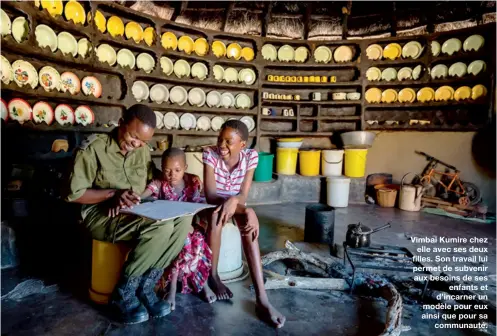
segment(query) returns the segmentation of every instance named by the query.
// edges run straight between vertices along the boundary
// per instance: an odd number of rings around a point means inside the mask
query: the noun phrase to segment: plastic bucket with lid
[[[284,175],[295,175],[296,173],[297,162],[298,152],[298,148],[277,148],[276,161],[276,173]]]
[[[299,166],[300,170],[300,174],[304,176],[315,176],[319,175],[320,168],[320,164],[321,150],[302,150],[299,152],[300,158]]]
[[[322,150],[322,176],[342,176],[343,160],[344,151],[342,150]]]
[[[347,207],[349,199],[350,179],[346,177],[342,176],[334,176],[332,177],[327,177],[327,204],[332,207]]]
[[[345,149],[345,175],[349,177],[365,177],[365,174],[367,155],[368,149]]]
[[[270,153],[262,152],[258,152],[258,164],[254,174],[254,181],[262,182],[272,181],[273,163],[274,155]]]

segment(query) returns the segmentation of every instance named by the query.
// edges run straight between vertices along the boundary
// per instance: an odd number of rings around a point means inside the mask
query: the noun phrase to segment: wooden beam
[[[309,35],[310,28],[310,24],[313,7],[314,2],[307,2],[307,6],[306,11],[304,17],[304,28],[303,39],[306,40],[308,39]]]
[[[220,30],[225,31],[226,29],[226,25],[228,21],[229,17],[233,10],[235,5],[235,1],[231,1],[229,5],[227,11],[226,9],[226,14],[223,19],[222,25],[222,29]]]
[[[267,9],[265,17],[263,18],[261,34],[262,37],[267,37],[268,25],[271,19],[272,5],[272,1],[268,1],[270,2],[267,2]]]
[[[178,10],[178,6],[175,6],[174,9],[173,13],[170,20],[173,21],[175,21],[177,18],[179,16],[187,9],[188,5],[188,1],[182,1],[180,6]]]
[[[349,0],[347,4],[347,7],[343,7],[342,10],[343,17],[342,26],[342,38],[344,41],[347,37],[348,33],[348,26],[347,28],[348,20],[348,16],[350,15],[351,11],[352,4],[352,0]]]

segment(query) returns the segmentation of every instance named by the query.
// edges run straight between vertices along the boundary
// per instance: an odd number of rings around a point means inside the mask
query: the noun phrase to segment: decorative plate
[[[314,52],[314,58],[317,63],[328,63],[332,58],[332,53],[330,49],[328,47],[324,46],[319,46]]]
[[[47,47],[49,47],[52,52],[56,52],[58,45],[58,40],[57,36],[53,30],[49,27],[46,25],[41,24],[35,27],[35,35],[38,46],[42,48]]]
[[[387,68],[382,71],[381,79],[387,81],[391,81],[397,79],[397,71],[394,69],[396,68]]]
[[[27,39],[29,31],[29,25],[27,20],[23,17],[17,17],[12,23],[12,34],[16,42],[20,43]]]
[[[168,50],[169,49],[176,50],[178,45],[178,41],[176,36],[171,32],[166,32],[162,34],[161,41],[161,45],[162,45],[164,49]]]
[[[30,105],[24,100],[22,99],[16,98],[11,100],[8,104],[9,118],[17,121],[22,124],[27,121],[31,120],[32,118],[32,109]]]
[[[202,116],[198,118],[196,122],[196,130],[207,131],[209,131],[211,126],[211,124],[210,119],[206,116]]]
[[[75,111],[75,117],[76,123],[85,126],[92,124],[95,120],[95,117],[93,112],[89,106],[83,105],[82,106],[78,106]]]
[[[200,80],[203,80],[207,78],[208,73],[208,69],[206,65],[200,62],[196,62],[198,63],[194,63],[191,70],[192,77],[197,78]]]
[[[195,129],[196,127],[196,119],[193,114],[189,113],[184,113],[180,118],[180,125],[182,129],[186,130]]]
[[[189,63],[186,61],[182,59],[178,60],[174,63],[174,72],[175,74],[178,78],[182,78],[184,76],[188,77],[190,74],[191,69]]]
[[[367,56],[369,60],[381,60],[383,56],[383,50],[381,46],[377,44],[371,44],[366,50],[366,56]]]
[[[207,94],[206,98],[206,102],[209,107],[220,107],[221,105],[221,94],[217,91],[211,91]]]
[[[401,90],[398,95],[398,101],[402,103],[413,103],[416,99],[416,94],[414,90],[410,88],[405,88]]]
[[[415,41],[411,41],[411,42],[406,43],[402,49],[402,57],[405,58],[409,58],[416,59],[420,57],[424,48],[423,48],[419,42]]]
[[[234,106],[235,106],[235,97],[229,92],[224,92],[221,96],[221,103],[224,108],[230,108]]]
[[[55,112],[55,119],[59,124],[63,126],[66,125],[73,125],[75,121],[75,119],[74,110],[68,105],[64,104],[60,104],[56,107]]]
[[[97,28],[100,32],[105,33],[106,31],[106,24],[107,22],[103,14],[98,10],[96,10],[95,15],[95,24]],[[92,18],[91,16],[91,12],[88,12],[87,16],[87,20],[90,24]]]
[[[165,85],[161,84],[156,84],[151,87],[150,92],[150,99],[158,104],[160,104],[169,100],[169,91]]]
[[[380,89],[376,88],[371,88],[367,90],[365,94],[365,98],[368,103],[379,103],[381,100],[382,96],[382,92]]]
[[[58,34],[58,47],[64,55],[67,54],[71,54],[75,58],[78,52],[78,44],[76,40],[73,35],[67,32],[62,32]]]
[[[383,53],[383,57],[387,58],[391,60],[394,60],[400,57],[402,53],[402,47],[397,43],[390,43],[384,48]]]
[[[167,57],[161,57],[160,61],[160,65],[163,72],[165,74],[168,76],[172,74],[174,70],[174,66],[172,60]]]
[[[11,21],[9,17],[3,9],[0,9],[1,29],[1,35],[3,36],[10,35],[11,33],[11,25],[12,25]]]
[[[107,62],[110,66],[112,66],[116,63],[117,59],[117,55],[116,52],[110,45],[106,44],[102,44],[97,48],[96,52],[98,60],[103,63]]]
[[[412,76],[414,80],[419,80],[417,79],[421,78],[421,74],[423,70],[423,69],[421,65],[417,65],[414,69],[412,73]]]
[[[442,86],[435,91],[435,100],[438,101],[448,101],[453,99],[454,95],[454,90],[452,87],[448,86]]]
[[[2,99],[0,97],[0,115],[2,120],[7,121],[9,117],[9,114],[6,102]]]
[[[432,68],[430,72],[432,79],[444,78],[448,76],[448,68],[446,65],[442,64],[439,64]]]
[[[194,48],[194,42],[192,38],[190,36],[184,35],[185,36],[181,36],[178,40],[178,49],[179,51],[183,51],[188,54],[190,54],[193,52]]]
[[[255,128],[255,122],[253,118],[249,116],[245,116],[240,119],[247,127],[249,132],[252,132]]]
[[[155,36],[155,29],[152,27],[148,27],[144,30],[143,35],[143,39],[148,46],[152,46],[154,42]]]
[[[183,87],[179,86],[174,86],[170,91],[170,99],[171,103],[175,103],[181,106],[185,104],[187,102],[188,98],[188,94],[186,90]]]
[[[382,73],[380,69],[376,67],[370,67],[366,72],[366,76],[369,81],[378,81],[381,79]]]
[[[218,58],[224,57],[226,54],[226,45],[221,41],[214,41],[212,44],[212,53]]]
[[[407,80],[411,80],[412,78],[412,69],[408,67],[404,67],[399,70],[397,74],[397,79],[400,81]]]
[[[178,116],[176,113],[172,112],[167,112],[164,116],[164,125],[166,129],[178,129],[180,125],[180,121]]]
[[[226,50],[226,54],[227,58],[232,58],[236,60],[239,60],[241,57],[241,50],[242,50],[241,46],[237,43],[232,43],[230,44],[229,44]]]
[[[467,71],[468,73],[476,76],[477,75],[481,72],[485,71],[486,69],[486,64],[484,61],[480,60],[476,60],[469,64]]]
[[[221,83],[224,78],[224,69],[222,66],[218,65],[214,65],[213,69],[214,79]]]
[[[117,62],[122,68],[128,67],[132,70],[134,69],[136,62],[135,56],[134,55],[129,49],[123,48],[118,51],[117,56]]]
[[[223,118],[218,116],[216,116],[211,119],[211,127],[213,131],[219,131],[224,123],[225,122]]]
[[[300,47],[299,47],[295,50],[294,61],[299,63],[303,63],[307,61],[309,55],[309,51],[306,47],[302,46]]]
[[[431,49],[432,55],[436,57],[440,54],[441,50],[441,46],[439,42],[435,41],[432,41],[431,44]]]
[[[127,39],[132,39],[137,43],[141,42],[143,38],[143,29],[141,25],[135,22],[131,21],[126,24],[125,29],[125,35]]]
[[[125,29],[123,21],[118,17],[116,16],[111,16],[107,21],[107,30],[113,38],[114,37],[119,36],[123,36],[124,34]]]
[[[339,46],[334,52],[333,56],[336,63],[337,62],[349,62],[352,60],[353,56],[353,51],[351,47],[347,46]]]
[[[14,73],[11,65],[9,61],[2,55],[0,55],[0,73],[2,82],[7,85],[14,79]]]
[[[49,14],[53,17],[57,16],[62,15],[63,11],[63,4],[61,0],[42,0],[41,3],[42,8],[47,10]]]
[[[469,36],[464,42],[463,45],[463,50],[466,51],[473,51],[471,50],[478,51],[484,44],[484,40],[483,36],[477,34]]]
[[[21,60],[17,60],[12,64],[12,68],[14,76],[14,80],[18,86],[30,85],[32,89],[36,88],[38,84],[38,74],[34,67],[28,62]]]
[[[149,96],[149,90],[148,86],[145,82],[141,81],[135,81],[133,84],[132,89],[132,93],[135,99],[139,102],[144,100],[148,100]]]
[[[262,47],[261,52],[262,55],[264,60],[272,61],[276,61],[277,59],[278,54],[277,50],[274,45],[270,44],[266,44]]]
[[[61,83],[59,87],[59,90],[63,92],[69,91],[72,95],[79,93],[81,88],[81,84],[79,79],[74,73],[70,72],[63,72],[61,76]]]
[[[462,86],[457,89],[454,94],[454,98],[456,101],[468,99],[471,97],[472,93],[472,91],[470,87],[466,86]]]
[[[246,68],[244,69],[243,69],[239,72],[238,77],[239,82],[241,82],[247,85],[251,85],[255,83],[256,79],[256,75],[254,71],[252,69]]]
[[[435,97],[435,93],[433,89],[428,87],[424,87],[417,92],[417,100],[421,102],[427,102],[432,101]]]
[[[188,100],[189,104],[193,106],[202,107],[205,103],[206,99],[206,95],[204,91],[202,89],[198,88],[194,88],[189,91],[188,96]]]
[[[50,66],[45,66],[38,72],[40,86],[42,86],[47,92],[50,91],[55,90],[53,89],[59,90],[61,83],[61,77],[58,71],[52,67]]]
[[[472,93],[471,98],[474,100],[479,99],[477,98],[483,97],[487,95],[487,91],[486,87],[480,84],[476,85],[472,88]]]
[[[252,103],[250,98],[247,94],[241,93],[243,94],[238,94],[235,99],[236,104],[235,102],[237,108],[243,109],[247,109],[250,108]]]
[[[143,70],[147,73],[149,73],[154,70],[155,64],[155,59],[150,55],[146,53],[140,53],[137,58],[137,67],[142,70]]]
[[[398,97],[398,96],[397,92],[393,89],[388,89],[382,92],[381,102],[388,103],[392,103],[397,101]]]
[[[88,96],[90,94],[97,98],[101,97],[102,91],[102,86],[98,79],[92,76],[88,76],[83,78],[81,82],[82,90],[83,93]]]
[[[295,52],[293,48],[289,45],[282,45],[278,50],[278,60],[282,62],[288,62],[293,61],[295,56]]]
[[[253,49],[249,47],[243,47],[241,51],[241,56],[244,60],[248,62],[252,61],[255,57],[255,53]]]
[[[157,111],[154,111],[154,112],[156,116],[156,128],[159,129],[163,128],[164,126],[164,116],[161,112]]]
[[[441,50],[444,53],[451,55],[461,50],[462,44],[460,40],[456,38],[451,38],[443,43]]]
[[[89,56],[89,52],[92,50],[92,46],[90,42],[89,42],[87,38],[83,38],[78,41],[78,56],[79,54],[82,58],[86,58],[86,56]]]
[[[195,53],[199,56],[206,56],[209,50],[209,45],[206,39],[204,38],[199,38],[195,40],[194,45],[194,49]]]
[[[454,77],[454,76],[461,77],[465,76],[467,73],[467,65],[462,62],[458,62],[451,65],[448,71],[449,76]]]
[[[234,68],[231,67],[224,70],[224,79],[227,83],[234,82],[236,83],[238,80],[238,71]]]
[[[52,108],[48,103],[40,101],[35,104],[32,109],[32,120],[36,123],[40,123],[44,122],[48,125],[52,124],[55,117],[54,112]]]
[[[79,24],[77,23],[83,24],[85,23],[86,17],[85,11],[83,7],[79,2],[71,0],[66,3],[64,12],[66,20],[71,21],[71,19],[74,23]]]

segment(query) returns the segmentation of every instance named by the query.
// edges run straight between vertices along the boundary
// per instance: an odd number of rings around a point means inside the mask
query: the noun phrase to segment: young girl
[[[203,151],[205,195],[209,204],[219,205],[208,218],[207,240],[212,252],[212,265],[209,278],[209,284],[219,300],[224,300],[232,298],[233,294],[221,281],[217,271],[220,251],[222,227],[231,217],[239,228],[242,235],[242,242],[249,269],[256,293],[256,313],[261,319],[278,328],[283,327],[286,318],[270,304],[264,286],[260,254],[258,242],[259,226],[258,220],[254,210],[245,206],[247,198],[252,182],[254,171],[258,163],[258,155],[256,151],[245,147],[248,139],[248,130],[245,124],[238,120],[229,120],[222,126],[216,147],[209,147]]]
[[[167,286],[170,285],[169,292],[165,299],[171,304],[171,310],[175,310],[175,297],[177,289],[177,282],[179,278],[182,283],[182,293],[189,293],[193,291],[196,293],[201,293],[203,297],[207,302],[211,303],[216,300],[216,296],[208,286],[207,281],[211,265],[211,250],[205,241],[203,233],[197,229],[192,231],[186,239],[184,247],[174,262],[165,271],[160,283],[160,290],[164,292]],[[142,199],[152,196],[154,198],[162,200],[179,201],[201,203],[205,203],[200,193],[201,191],[201,182],[198,176],[191,174],[185,172],[187,168],[185,155],[183,151],[177,148],[170,148],[163,153],[162,160],[162,175],[160,179],[151,181],[142,195]]]

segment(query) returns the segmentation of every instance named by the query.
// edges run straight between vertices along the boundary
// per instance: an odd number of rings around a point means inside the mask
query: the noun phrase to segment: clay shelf
[[[109,44],[115,48],[119,48],[117,46],[128,49],[131,51],[135,49],[144,52],[154,53],[155,57],[158,51],[157,45],[157,41],[153,41],[156,43],[149,47],[143,40],[139,43],[135,43],[135,41],[131,39],[132,40],[127,40],[124,36],[120,36],[114,37],[110,36],[108,32],[103,33],[96,29],[95,38],[95,45],[96,43],[95,49],[101,44]],[[116,49],[116,54],[118,51]]]
[[[364,59],[363,63],[369,67],[372,66],[379,66],[388,65],[392,66],[401,65],[406,65],[410,64],[417,65],[423,62],[422,57],[415,59],[410,58],[406,59],[401,59],[392,60],[388,59],[380,60],[374,60]]]
[[[491,55],[490,50],[488,50],[489,46],[485,45],[482,50],[476,51],[465,52],[461,51],[455,54],[451,55],[440,55],[436,57],[431,55],[431,60],[430,65],[434,63],[441,63],[450,62],[454,63],[463,60],[468,60],[468,66],[470,62],[475,60],[484,59],[489,59]]]
[[[250,109],[238,109],[230,108],[232,109],[216,108],[215,107],[211,108],[206,106],[200,107],[193,106],[187,105],[180,106],[175,104],[163,104],[140,102],[147,105],[153,109],[156,110],[178,112],[201,113],[207,113],[219,115],[224,114],[249,115],[257,115],[257,107]]]
[[[341,101],[319,101],[301,100],[297,101],[293,100],[270,100],[264,99],[262,105],[269,104],[290,104],[311,105],[337,105],[341,106],[354,105],[361,105],[361,101],[360,100],[348,101],[347,100]]]
[[[466,100],[462,101],[438,102],[428,102],[422,103],[424,102],[410,103],[399,103],[391,104],[386,103],[380,104],[382,103],[374,104],[365,104],[364,106],[367,108],[411,108],[428,107],[426,108],[435,107],[449,107],[453,106],[476,105],[485,105],[488,103],[484,101],[471,101]]]
[[[329,136],[333,135],[333,132],[306,132],[286,131],[279,132],[271,131],[261,131],[261,135],[264,136],[310,136],[308,135],[315,136]]]
[[[96,133],[107,133],[113,130],[114,126],[109,127],[89,126],[74,125],[68,126],[62,126],[55,122],[54,124],[48,125],[44,123],[40,124],[36,124],[31,121],[30,122],[26,122],[22,125],[17,122],[11,121],[5,124],[7,128],[17,129],[27,129],[39,131],[48,131],[71,132]]]
[[[276,62],[266,61],[262,59],[259,61],[264,62],[264,67],[270,67],[274,68],[278,67],[283,68],[300,68],[298,69],[307,68],[311,68],[309,69],[316,68],[324,69],[341,68],[355,68],[359,66],[359,63],[355,62],[333,63],[317,63],[313,62],[301,63],[292,63]]]
[[[160,129],[156,129],[154,134],[169,135],[184,135],[186,136],[191,135],[204,136],[208,136],[217,137],[220,133],[216,131],[208,131],[186,130],[176,130]],[[256,135],[254,130],[253,131],[249,133],[249,137],[252,137]]]
[[[217,88],[228,89],[233,89],[249,91],[255,91],[259,89],[256,85],[234,84],[224,82],[220,82],[207,79],[203,80],[196,79],[190,78],[177,78],[172,74],[169,76],[159,76],[151,74],[146,74],[142,72],[134,78],[137,80],[151,80],[163,82],[167,82],[177,84],[189,84],[193,86],[197,86]]]
[[[379,125],[371,126],[369,125],[365,128],[368,130],[390,130],[395,131],[393,130],[410,131],[428,131],[439,130],[462,131],[474,131],[479,129],[483,125],[477,126],[479,125],[461,125],[456,123],[453,125],[432,125],[434,124],[426,125],[411,125],[407,124],[403,125]]]
[[[490,75],[489,73],[484,73],[476,76],[472,75],[467,75],[462,77],[458,77],[439,79],[432,79],[430,78],[422,80],[391,81],[390,82],[384,81],[367,81],[366,87],[381,86],[398,86],[421,85],[425,84],[430,85],[450,85],[454,83],[459,83],[481,81],[488,80]]]
[[[297,116],[263,116],[262,115],[261,120],[296,120],[297,118]]]
[[[190,54],[185,53],[185,52],[168,49],[167,50],[162,48],[162,55],[158,56],[165,56],[170,55],[187,60],[196,61],[201,61],[208,62],[212,64],[221,62],[241,66],[252,66],[250,67],[256,66],[255,62],[253,61],[248,62],[242,59],[237,60],[224,57],[219,58],[212,54],[211,53],[211,49],[208,54],[204,56],[198,56],[193,52]]]
[[[286,87],[299,88],[316,87],[320,87],[318,88],[325,87],[323,88],[330,87],[354,87],[361,86],[361,81],[342,82],[330,83],[331,82],[323,83],[312,83],[306,82],[308,83],[300,82],[301,83],[295,82],[287,83],[275,82],[263,81],[262,83],[263,87],[281,87],[279,86]]]
[[[300,120],[311,120],[330,121],[360,121],[362,117],[358,116],[328,116],[310,117],[302,116],[301,115]]]

